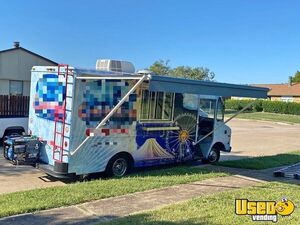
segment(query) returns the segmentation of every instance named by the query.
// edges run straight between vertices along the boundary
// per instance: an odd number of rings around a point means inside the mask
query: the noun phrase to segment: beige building
[[[35,66],[53,66],[57,65],[57,63],[40,55],[39,55],[24,48],[20,47],[19,42],[14,42],[14,47],[10,49],[0,51],[0,95],[18,95],[29,96],[30,92],[31,67]]]
[[[265,87],[270,89],[270,91],[268,93],[268,97],[273,101],[279,101],[292,102],[296,102],[300,103],[300,83],[288,83],[284,84],[256,84],[252,86]]]

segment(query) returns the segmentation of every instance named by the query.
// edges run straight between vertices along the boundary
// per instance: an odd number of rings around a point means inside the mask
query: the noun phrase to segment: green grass
[[[242,224],[246,225],[261,224],[276,224],[272,222],[253,222],[249,216],[239,216],[235,215],[235,198],[247,198],[250,200],[270,200],[279,201],[284,197],[286,197],[294,202],[295,205],[300,205],[300,194],[298,185],[274,183],[276,182],[261,186],[236,190],[232,191],[219,193],[204,197],[200,197],[186,202],[176,204],[156,210],[133,215],[109,222],[99,223],[102,225],[104,224],[109,225],[115,224],[126,225],[136,224],[145,225],[212,225],[237,225]],[[296,208],[293,214],[287,217],[283,217],[279,216],[277,225],[293,225],[300,224],[300,209]]]
[[[300,151],[296,151],[294,152],[293,152],[271,156],[265,156],[249,158],[237,160],[223,161],[216,163],[216,165],[238,168],[253,169],[258,170],[276,167],[292,164],[299,162],[300,162]]]
[[[64,186],[39,189],[5,194],[0,195],[0,217],[3,217],[28,212],[76,204],[98,199],[122,195],[135,192],[142,191],[179,184],[187,183],[221,176],[225,176],[228,174],[222,173],[212,172],[199,168],[187,166],[176,166],[178,167],[164,168],[136,173],[124,178],[116,179],[95,180],[86,182],[78,182]]]
[[[300,123],[300,116],[298,115],[279,114],[275,113],[257,112],[245,112],[247,113],[242,113],[237,116],[236,118],[246,119],[257,120],[270,121],[277,122],[292,123],[292,124],[296,123]],[[225,116],[229,118],[230,117],[233,115],[234,115],[234,111],[227,110],[225,114]]]

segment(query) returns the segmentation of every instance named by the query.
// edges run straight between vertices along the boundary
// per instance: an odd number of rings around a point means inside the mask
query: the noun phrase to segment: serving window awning
[[[207,81],[192,80],[188,79],[178,78],[163,76],[152,75],[149,84],[149,91],[159,91],[181,93],[186,93],[206,95],[213,95],[227,97],[235,96],[236,97],[262,98],[267,98],[267,94],[269,90],[268,88],[257,87],[246,85],[240,85],[223,83]]]
[[[173,92],[178,93],[187,93],[205,95],[211,95],[227,97],[235,96],[236,97],[263,98],[267,98],[268,88],[258,87],[246,85],[240,85],[223,83],[207,81],[203,81],[180,78],[176,78],[172,77],[155,75],[147,75],[147,79],[145,79],[149,81],[149,90],[152,91]],[[90,79],[95,80],[110,79],[139,80],[144,76],[139,74],[131,74],[119,72],[107,71],[93,70],[79,69],[75,69],[76,73],[76,79],[81,79],[85,80]]]

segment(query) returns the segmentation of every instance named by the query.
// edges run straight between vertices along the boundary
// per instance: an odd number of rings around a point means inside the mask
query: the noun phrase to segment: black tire
[[[108,177],[122,177],[129,173],[132,167],[132,160],[130,160],[130,156],[129,158],[126,154],[118,154],[110,159],[107,165],[106,170],[105,172]]]
[[[89,175],[91,174],[81,174],[83,175],[78,175],[77,178],[80,182],[89,181],[90,180],[90,176]]]
[[[208,164],[206,163],[210,164],[218,162],[220,158],[220,150],[214,147],[213,147],[210,152],[208,156],[208,158],[204,158],[203,157],[202,162]]]

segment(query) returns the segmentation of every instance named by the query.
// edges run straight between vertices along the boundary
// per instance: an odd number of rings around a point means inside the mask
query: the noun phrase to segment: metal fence
[[[4,95],[0,95],[0,117],[27,117],[29,113],[29,96],[16,96]]]

